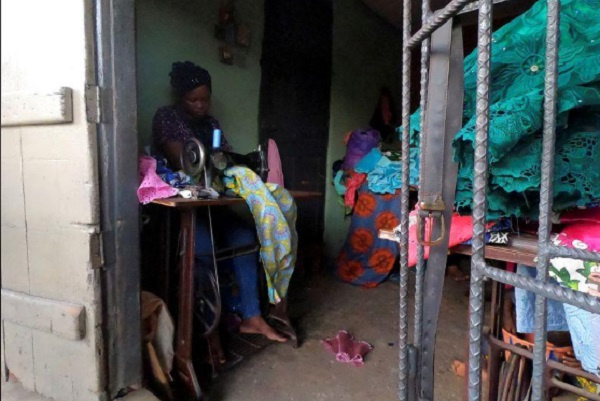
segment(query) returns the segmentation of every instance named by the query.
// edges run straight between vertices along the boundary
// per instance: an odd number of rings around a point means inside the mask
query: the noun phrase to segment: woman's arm
[[[162,144],[162,150],[167,159],[170,167],[174,170],[180,170],[184,167],[181,164],[181,160],[180,156],[183,149],[183,143],[179,141],[167,141]]]

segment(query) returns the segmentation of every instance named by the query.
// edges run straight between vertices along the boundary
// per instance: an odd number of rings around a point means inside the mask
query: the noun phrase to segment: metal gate
[[[546,321],[547,298],[554,299],[594,313],[600,313],[600,301],[593,296],[562,287],[548,282],[549,259],[556,257],[565,257],[600,262],[600,254],[593,252],[556,246],[550,243],[551,222],[550,218],[553,196],[554,154],[556,118],[560,0],[547,0],[546,58],[543,141],[539,214],[539,240],[536,279],[530,278],[489,266],[485,259],[486,212],[487,208],[488,148],[490,73],[491,35],[493,0],[478,0],[478,17],[476,129],[473,196],[473,234],[470,293],[468,399],[472,401],[480,400],[482,389],[481,373],[482,333],[484,318],[484,280],[489,279],[536,293],[535,342],[533,353],[532,399],[538,401],[545,399],[547,326]],[[426,127],[431,38],[434,32],[443,26],[466,7],[475,9],[476,5],[472,0],[453,0],[445,8],[434,13],[430,9],[429,0],[422,0],[422,25],[416,33],[412,35],[411,12],[413,0],[403,0],[402,145],[402,214],[398,234],[400,245],[400,311],[399,400],[433,400],[433,350],[430,345],[435,343],[435,326],[423,328],[424,284],[424,245],[418,245],[416,271],[414,344],[408,343],[408,312],[409,157],[411,87],[410,82],[412,50],[421,44],[421,86],[420,95],[422,139],[431,134]],[[423,184],[423,163],[420,163],[420,188]],[[430,208],[429,217],[441,219],[440,213],[434,214]],[[424,228],[420,225],[417,232],[422,239]],[[420,190],[419,202],[424,201]],[[421,139],[421,161],[423,156]]]

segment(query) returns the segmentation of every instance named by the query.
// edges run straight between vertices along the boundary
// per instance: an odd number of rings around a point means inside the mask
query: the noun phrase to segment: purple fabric
[[[343,363],[352,363],[355,367],[360,367],[364,365],[364,357],[373,347],[365,341],[355,341],[351,335],[346,330],[342,330],[333,338],[327,339],[322,341],[325,349],[330,352],[336,355],[336,360]]]
[[[221,129],[218,120],[210,116],[200,119],[194,119],[188,116],[180,106],[165,106],[158,109],[153,120],[153,136],[154,144],[160,151],[162,146],[167,142],[183,142],[195,136],[199,140],[210,150],[212,143],[212,133],[214,129]],[[232,150],[223,134],[221,140],[221,147],[226,150]]]
[[[351,169],[368,153],[376,146],[380,143],[380,133],[375,130],[355,130],[350,135],[347,145],[347,149],[343,166],[344,169]]]

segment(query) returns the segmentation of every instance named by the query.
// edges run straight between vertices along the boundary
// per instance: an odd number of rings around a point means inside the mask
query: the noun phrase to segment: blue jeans
[[[233,312],[240,313],[244,320],[261,314],[258,290],[258,271],[259,267],[257,252],[218,262],[217,266],[221,283],[226,275],[233,275],[240,291],[235,291],[230,287],[222,289],[221,294],[224,307]],[[245,221],[232,211],[222,212],[213,208],[212,214],[213,232],[215,243],[215,250],[245,246],[257,243],[256,232]],[[196,280],[202,280],[201,270],[206,269],[212,269],[213,260],[211,255],[212,251],[208,215],[202,210],[198,215],[196,226],[195,250],[197,258],[196,271]]]
[[[515,287],[516,324],[518,333],[535,333],[535,293],[516,287]],[[555,300],[549,299],[547,305],[547,331],[569,331],[566,315],[563,307],[563,303]],[[536,278],[536,268],[523,265],[517,265],[517,273],[532,278]]]

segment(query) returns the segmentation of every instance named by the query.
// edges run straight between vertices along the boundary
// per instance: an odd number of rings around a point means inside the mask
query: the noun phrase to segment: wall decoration
[[[250,29],[248,25],[244,23],[240,23],[237,28],[236,43],[238,45],[244,47],[249,47],[250,45]]]
[[[221,46],[219,49],[220,61],[225,64],[229,65],[233,65],[233,61],[234,57],[233,48],[230,46],[225,45],[227,46]]]
[[[237,21],[234,10],[233,0],[223,0],[219,9],[219,13],[218,22],[215,26],[214,33],[215,38],[220,42],[219,53],[220,61],[228,65],[232,65],[236,54],[240,56],[241,63],[235,63],[244,68],[246,64],[245,61],[247,57],[247,50],[239,49],[235,48],[242,48],[249,49],[251,41],[251,34],[250,27],[245,23]]]

